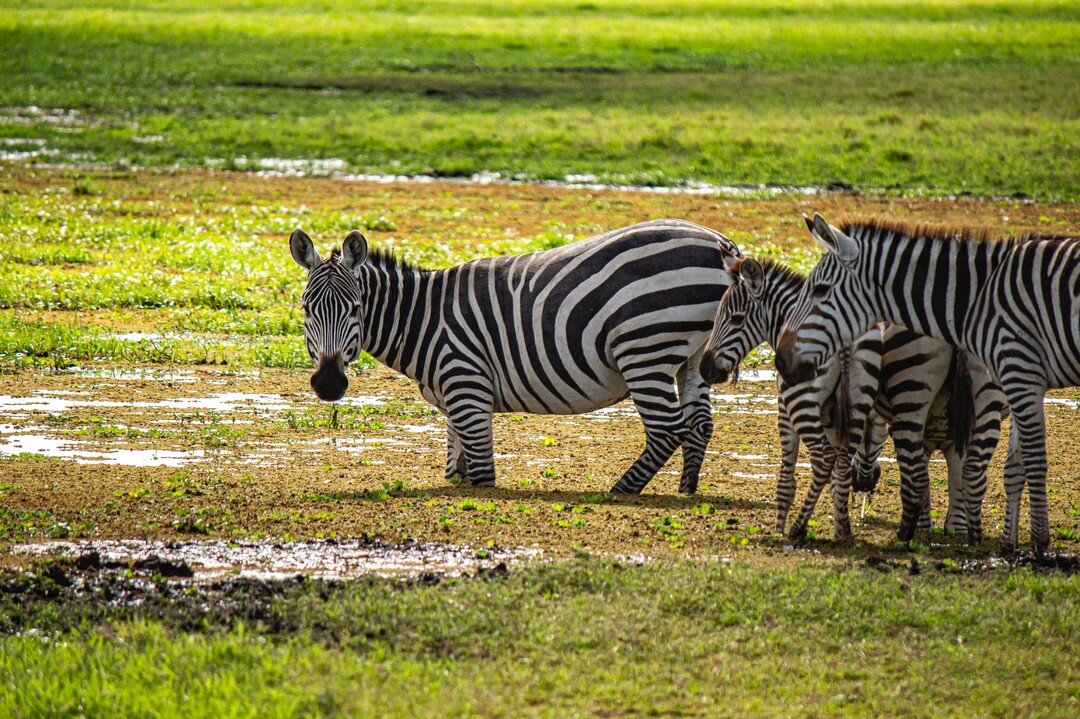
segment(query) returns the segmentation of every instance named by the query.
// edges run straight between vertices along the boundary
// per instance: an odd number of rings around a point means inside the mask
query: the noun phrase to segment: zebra
[[[825,373],[791,385],[778,376],[778,426],[782,455],[777,487],[776,532],[782,534],[796,492],[795,471],[801,440],[810,452],[813,481],[788,537],[796,541],[803,540],[821,489],[832,479],[834,537],[841,540],[851,534],[848,509],[853,448],[864,445],[864,436],[879,390],[882,343],[880,330],[871,330],[835,357]],[[802,287],[804,277],[780,263],[769,260],[758,262],[748,257],[728,263],[733,285],[722,298],[702,363],[702,373],[706,380],[715,383],[736,375],[740,363],[750,351],[765,341],[775,346],[788,311]]]
[[[543,252],[478,260],[444,270],[424,270],[378,250],[370,251],[364,234],[354,229],[328,258],[320,259],[310,238],[299,228],[289,237],[292,256],[309,274],[302,296],[306,350],[317,365],[310,384],[321,400],[336,401],[347,391],[346,367],[362,351],[417,382],[422,396],[445,415],[448,432],[446,474],[480,486],[495,486],[492,428],[493,412],[575,414],[595,410],[631,397],[646,429],[646,448],[611,490],[638,494],[681,445],[684,453],[679,492],[694,493],[713,426],[708,383],[700,376],[700,358],[721,296],[730,283],[723,261],[741,255],[736,244],[719,232],[685,221],[666,219],[639,223]]]
[[[877,459],[890,432],[893,436],[904,493],[917,476],[925,475],[928,488],[928,464],[932,451],[942,451],[948,466],[948,509],[943,527],[946,531],[967,533],[970,545],[982,542],[981,510],[986,489],[987,469],[998,441],[1001,421],[1009,413],[1003,395],[983,363],[942,341],[912,331],[903,326],[889,325],[884,329],[881,391],[875,404],[874,423],[855,452],[853,486],[856,491],[874,492],[880,475]],[[923,494],[917,529],[930,529],[930,496]]]
[[[1003,391],[1013,416],[1005,481],[1007,509],[1001,549],[1008,555],[1016,551],[1020,495],[1026,482],[1030,501],[1032,549],[1041,557],[1051,542],[1047,504],[1044,397],[1047,389],[1080,385],[1080,238],[1027,235],[1011,240],[993,241],[988,232],[967,228],[953,229],[875,218],[847,221],[837,228],[818,215],[804,220],[814,237],[827,251],[813,271],[784,332],[777,353],[777,368],[793,381],[811,376],[854,336],[881,319],[896,322],[964,349],[982,361]],[[898,537],[905,542],[913,537],[923,485],[903,495],[904,512]]]

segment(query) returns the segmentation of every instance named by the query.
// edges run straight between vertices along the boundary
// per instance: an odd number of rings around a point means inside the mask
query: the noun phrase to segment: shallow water
[[[479,549],[467,546],[434,543],[393,545],[356,540],[314,540],[286,543],[230,541],[221,540],[194,542],[131,540],[86,540],[82,541],[58,541],[13,545],[10,552],[32,556],[56,556],[74,558],[96,551],[104,564],[116,563],[127,564],[155,559],[171,564],[189,566],[198,582],[232,576],[250,577],[265,580],[282,580],[299,574],[322,579],[344,579],[368,576],[412,578],[424,575],[459,576],[505,564],[517,563],[542,558],[541,550],[491,548]]]

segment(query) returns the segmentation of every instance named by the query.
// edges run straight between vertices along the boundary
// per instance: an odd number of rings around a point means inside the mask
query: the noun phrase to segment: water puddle
[[[503,565],[537,559],[542,556],[540,550],[490,548],[480,549],[458,545],[409,543],[398,545],[356,540],[314,540],[284,543],[229,541],[188,542],[133,540],[88,540],[84,541],[61,541],[14,545],[11,552],[32,557],[50,556],[77,559],[103,567],[144,567],[161,575],[208,581],[237,576],[267,581],[282,580],[301,575],[321,579],[338,580],[369,576],[396,578],[413,578],[428,576],[456,577]]]
[[[34,454],[46,457],[67,460],[82,464],[113,464],[150,467],[157,466],[178,467],[207,458],[204,450],[122,449],[103,449],[98,442],[95,449],[87,449],[89,443],[41,434],[32,431],[15,433],[13,425],[0,425],[0,431],[5,435],[0,437],[0,457],[22,454]]]
[[[31,396],[17,397],[9,395],[0,395],[0,412],[19,413],[34,411],[61,413],[77,407],[116,408],[159,408],[229,412],[250,411],[281,411],[292,406],[280,394],[225,392],[202,396],[184,397],[161,400],[156,402],[79,399],[71,398],[74,393],[42,390]]]

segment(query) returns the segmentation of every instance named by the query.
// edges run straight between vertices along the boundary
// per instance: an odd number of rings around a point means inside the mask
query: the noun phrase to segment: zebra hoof
[[[614,485],[610,491],[611,494],[637,495],[641,494],[642,488],[634,488],[626,485],[621,481]]]
[[[840,524],[834,525],[834,531],[833,535],[834,541],[844,541],[852,537],[852,531],[849,523]]]
[[[999,551],[1000,556],[1005,559],[1011,560],[1015,558],[1017,553],[1016,545],[1009,541],[1003,540],[1001,543]]]
[[[1045,557],[1049,547],[1049,539],[1038,539],[1032,538],[1032,551],[1038,560],[1043,560]]]
[[[903,543],[908,543],[914,538],[916,530],[916,525],[913,523],[908,523],[902,520],[897,533],[897,540]]]
[[[472,481],[472,487],[495,487],[496,485],[495,479],[491,478],[492,479],[480,479]]]
[[[968,536],[968,546],[979,546],[982,542],[982,534],[981,529],[968,528],[967,534]]]
[[[679,493],[688,495],[692,495],[696,494],[698,487],[698,483],[696,480],[692,482],[685,482],[681,483],[679,489]]]
[[[797,544],[801,544],[806,540],[808,529],[806,525],[797,525],[792,527],[788,535],[789,540]]]

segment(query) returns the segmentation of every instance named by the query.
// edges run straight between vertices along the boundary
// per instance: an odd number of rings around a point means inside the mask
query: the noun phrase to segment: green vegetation
[[[112,166],[215,167],[293,172],[350,171],[460,176],[492,170],[510,177],[563,179],[569,175],[591,175],[613,182],[814,185],[842,183],[868,189],[1076,198],[1080,88],[1080,9],[1072,2],[829,0],[675,0],[659,3],[642,0],[549,0],[323,3],[256,0],[222,5],[206,1],[6,2],[0,22],[0,134],[6,152],[31,162],[105,163]],[[192,288],[195,302],[245,303],[245,295],[209,297]],[[89,180],[75,187],[78,195],[92,198],[101,188]],[[77,252],[51,258],[76,263],[86,259]],[[376,213],[368,226],[393,227]]]
[[[1080,661],[1074,608],[1080,597],[1080,577],[1015,571],[966,576],[943,564],[914,576],[905,565],[878,564],[842,570],[811,567],[767,569],[744,563],[692,563],[634,567],[586,559],[427,585],[372,580],[345,584],[294,583],[274,591],[234,584],[231,596],[208,602],[205,594],[223,590],[196,586],[180,592],[158,577],[145,602],[134,604],[59,600],[69,567],[46,566],[20,576],[22,599],[1,598],[0,627],[23,632],[0,640],[0,714],[17,717],[78,713],[101,715],[268,716],[629,716],[647,707],[654,715],[705,716],[790,715],[923,716],[930,712],[960,715],[1070,716],[1077,710]]]

